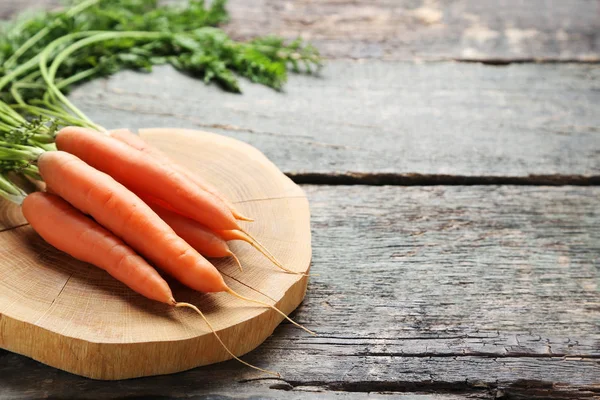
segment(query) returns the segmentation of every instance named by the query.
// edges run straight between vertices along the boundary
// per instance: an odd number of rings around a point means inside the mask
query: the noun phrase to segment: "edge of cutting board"
[[[50,247],[31,230],[15,205],[0,203],[0,299],[0,348],[24,355],[51,366],[76,374],[96,379],[113,380],[173,373],[230,359],[198,315],[189,310],[177,309],[142,298],[99,269],[78,261]],[[231,138],[207,132],[177,129],[144,129],[139,132],[142,137],[191,171],[204,177],[217,187],[245,213],[255,218],[256,222],[243,224],[287,267],[298,272],[308,273],[311,259],[310,216],[308,202],[302,190],[283,174],[261,153],[251,146]],[[221,338],[236,355],[242,355],[256,348],[270,335],[282,320],[281,316],[267,308],[255,306],[223,293],[201,295],[170,281],[177,300],[194,303],[205,312]],[[303,301],[308,278],[280,271],[249,246],[234,242],[231,246],[245,267],[242,273],[231,260],[216,260],[215,264],[222,272],[229,286],[243,294],[273,304],[288,314]]]

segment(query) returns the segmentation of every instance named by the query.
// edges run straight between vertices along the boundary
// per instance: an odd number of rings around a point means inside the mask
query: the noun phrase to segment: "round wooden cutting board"
[[[230,359],[200,317],[191,310],[174,308],[142,298],[101,270],[75,260],[46,244],[26,223],[17,207],[3,201],[0,212],[0,347],[29,357],[54,367],[91,378],[112,380],[171,373]],[[310,218],[308,202],[302,190],[284,175],[255,148],[233,139],[210,133],[173,129],[147,129],[140,132],[141,136],[193,172],[199,174],[222,191],[244,214],[255,218],[257,222],[241,224],[271,251],[287,268],[299,272],[308,272],[311,256]],[[205,294],[194,292],[170,280],[177,301],[194,303],[204,312],[228,347],[238,356],[249,352],[262,343],[282,320],[280,315],[267,308],[240,300],[228,294]],[[254,249],[244,243],[231,242],[231,247],[241,260],[244,270],[240,271],[231,259],[212,260],[225,277],[226,283],[241,294],[270,303],[289,313],[299,305],[306,291],[307,279],[301,275],[288,274],[278,269]]]

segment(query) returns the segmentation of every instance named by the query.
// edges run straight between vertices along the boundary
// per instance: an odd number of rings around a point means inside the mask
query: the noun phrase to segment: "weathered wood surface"
[[[60,6],[61,2],[58,0],[2,0],[2,3],[0,5],[0,19],[7,19],[15,17],[18,14],[24,11],[28,10],[51,9]]]
[[[264,379],[232,361],[171,376],[111,383],[92,381],[66,374],[17,355],[0,351],[0,399],[57,398],[115,399],[120,398],[391,398],[422,400],[568,398],[600,398],[599,188],[563,187],[315,187],[307,187],[313,213],[314,273],[305,305],[293,316],[321,333],[313,339],[285,324],[246,360],[283,372],[284,380]],[[206,129],[240,138],[260,148],[278,165],[301,182],[389,184],[417,183],[598,183],[600,172],[599,115],[600,93],[598,65],[564,64],[523,64],[498,67],[459,63],[420,63],[433,60],[480,61],[493,64],[533,60],[598,62],[599,0],[510,0],[266,1],[229,0],[233,21],[227,28],[238,39],[269,33],[311,39],[330,59],[321,79],[294,76],[283,94],[244,84],[245,96],[229,95],[163,68],[151,75],[122,74],[75,91],[71,97],[95,118],[108,127],[169,126]],[[2,0],[0,14],[5,19],[18,8],[48,4],[54,0]],[[334,59],[367,58],[368,62]]]
[[[597,111],[600,100],[600,69],[595,65],[520,64],[501,67],[454,63],[356,62],[348,60],[330,60],[320,78],[293,76],[283,94],[256,85],[244,84],[245,96],[229,94],[177,73],[168,67],[160,67],[151,75],[124,72],[106,81],[98,81],[75,90],[72,97],[92,118],[109,128],[176,127],[205,129],[233,136],[255,145],[298,182],[320,183],[413,184],[499,183],[540,184],[587,184],[600,182],[600,115]],[[509,26],[528,21],[541,21],[556,30],[561,26],[553,13],[589,11],[586,15],[591,18],[600,1],[576,1],[567,7],[565,2],[508,2],[499,8],[485,2],[451,2],[444,5],[478,13],[488,9],[489,17]],[[265,9],[297,15],[292,9],[349,14],[352,9],[358,13],[366,6],[360,2],[316,3],[264,2]],[[244,2],[233,1],[229,6],[235,17],[231,27],[242,27],[241,12],[248,13],[248,24],[270,26],[276,22],[257,24],[252,22],[260,7]],[[530,7],[546,10],[545,19],[518,10]],[[374,2],[371,9],[396,7],[397,2]],[[585,26],[587,19],[571,16],[566,19],[576,26]],[[281,15],[268,11],[269,21],[278,21]],[[385,31],[385,25],[377,24],[373,32]],[[426,7],[438,7],[430,1]]]
[[[526,181],[530,174],[600,176],[600,68],[590,65],[540,65],[528,64],[494,67],[475,64],[419,64],[378,62],[330,61],[323,72],[323,79],[293,75],[283,94],[249,83],[242,84],[245,95],[231,94],[179,73],[167,66],[157,68],[153,74],[123,72],[105,81],[94,81],[75,90],[71,97],[93,120],[109,128],[172,127],[195,127],[226,134],[250,143],[260,149],[286,173],[298,175],[309,173],[331,176],[361,173],[423,174],[434,178],[440,175],[471,177],[521,177]]]
[[[596,0],[573,0],[567,1],[545,0],[464,0],[460,1],[426,0],[365,0],[351,1],[263,0],[259,1],[229,0],[233,18],[229,29],[236,36],[246,38],[274,33],[290,38],[303,37],[312,41],[329,57],[343,57],[400,60],[467,60],[497,63],[530,60],[553,60],[600,61],[600,2]]]
[[[329,58],[368,58],[398,60],[465,60],[497,63],[532,60],[551,61],[600,61],[600,1],[596,0],[505,0],[501,2],[494,0],[359,0],[351,1],[329,0],[312,1],[302,0],[229,0],[228,8],[233,18],[227,29],[235,37],[245,39],[259,35],[276,34],[292,39],[300,36],[310,40]],[[0,16],[6,18],[21,9],[33,6],[56,5],[58,0],[3,0],[0,10]]]
[[[261,375],[232,361],[170,376],[109,383],[77,378],[10,353],[0,353],[0,399],[52,396],[64,398],[82,397],[100,399],[224,395],[239,398],[261,397],[324,398],[366,392],[452,393],[477,398],[590,398],[600,395],[600,268],[600,211],[598,207],[599,187],[431,187],[305,186],[312,207],[314,244],[313,271],[306,300],[293,317],[320,333],[314,338],[284,323],[264,345],[246,357],[248,361],[282,372],[283,380],[262,379]]]

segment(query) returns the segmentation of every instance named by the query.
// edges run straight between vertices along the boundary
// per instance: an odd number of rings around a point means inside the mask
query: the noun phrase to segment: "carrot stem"
[[[221,339],[214,328],[204,314],[195,306],[189,303],[176,302],[174,305],[176,307],[182,307],[189,308],[197,312],[203,319],[219,342],[229,355],[239,362],[249,367],[268,374],[278,377],[282,376],[278,373],[261,368],[253,365],[243,360],[238,357],[232,352],[228,348]]]
[[[239,294],[231,289],[227,287],[226,292],[240,299],[258,304],[268,307],[272,309],[281,315],[287,320],[296,326],[302,329],[312,335],[316,335],[316,333],[296,322],[286,315],[285,313],[274,306],[262,301],[249,298]]]
[[[0,190],[3,194],[1,196],[7,199],[20,204],[24,199],[26,197],[26,193],[8,179],[4,174],[0,174]]]
[[[35,35],[30,38],[14,52],[14,53],[4,64],[4,69],[10,69],[16,62],[19,58],[21,56],[42,39],[49,34],[54,27],[54,25],[51,25],[42,29]],[[70,18],[74,16],[93,5],[94,5],[101,0],[88,0],[82,2],[66,12],[65,16]]]
[[[167,34],[158,32],[140,32],[136,31],[126,32],[114,32],[108,31],[90,35],[73,43],[56,55],[56,56],[49,68],[46,62],[50,53],[53,48],[50,47],[54,42],[50,45],[41,53],[39,62],[40,70],[45,81],[48,86],[48,93],[60,101],[79,118],[87,122],[89,126],[98,131],[103,131],[104,129],[90,120],[82,111],[72,104],[54,83],[56,72],[65,59],[69,57],[72,53],[86,46],[99,42],[123,38],[134,39],[158,40],[168,36]]]

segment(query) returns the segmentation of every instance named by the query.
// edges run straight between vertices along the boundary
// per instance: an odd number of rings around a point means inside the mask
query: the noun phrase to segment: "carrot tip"
[[[239,362],[249,367],[254,369],[278,377],[282,377],[279,373],[261,368],[253,365],[244,361],[231,352],[221,339],[212,325],[201,311],[197,307],[192,304],[188,303],[183,303],[176,302],[173,306],[180,308],[189,308],[197,312],[201,316],[208,326],[216,338],[229,355]]]
[[[243,268],[241,263],[239,259],[234,253],[230,252],[230,256],[234,259],[237,264],[239,268],[239,270],[243,272]]]
[[[255,222],[255,220],[251,218],[246,217],[238,214],[238,215],[235,216],[236,219],[240,221],[251,222]]]

